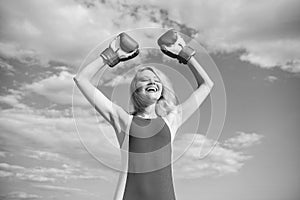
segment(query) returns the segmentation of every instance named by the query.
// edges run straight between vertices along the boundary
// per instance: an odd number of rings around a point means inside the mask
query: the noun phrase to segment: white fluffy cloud
[[[219,0],[209,1],[200,1],[196,0],[187,2],[176,0],[171,3],[163,1],[153,0],[151,4],[167,11],[171,19],[191,27],[198,31],[197,40],[206,46],[210,51],[217,52],[219,51],[232,52],[239,50],[245,51],[241,55],[241,60],[248,61],[259,66],[268,68],[278,66],[285,70],[292,72],[300,72],[300,42],[299,13],[297,9],[300,5],[299,1],[295,0],[280,0],[275,2],[271,0],[261,2],[253,1],[232,0],[226,1]]]
[[[38,150],[24,150],[23,152],[23,156],[24,156],[35,159],[40,160],[54,161],[61,162],[65,162],[69,163],[70,160],[68,158],[57,153],[44,151]]]
[[[3,158],[7,157],[8,153],[9,152],[1,151],[0,152],[0,157],[4,157]]]
[[[273,76],[269,75],[271,76],[268,76],[264,79],[272,83],[277,80],[278,80],[278,77]]]
[[[40,95],[44,97],[51,102],[56,104],[69,106],[73,105],[75,107],[79,106],[84,108],[91,107],[90,103],[88,101],[81,92],[76,85],[73,79],[75,75],[70,73],[66,71],[62,71],[57,75],[52,75],[48,77],[38,81],[28,84],[23,85],[20,90],[26,92],[27,97],[30,93],[34,93]],[[121,83],[128,83],[132,80],[132,76],[123,76],[117,75],[117,76],[110,71],[109,73],[105,74],[105,76],[100,78],[99,82],[105,86],[114,86]],[[0,101],[7,104],[17,106],[21,97],[19,94],[8,94],[10,95],[0,96]],[[109,79],[110,76],[113,79]],[[97,88],[94,89],[97,90]]]
[[[23,156],[33,159],[62,163],[62,167],[55,168],[41,167],[26,168],[18,165],[11,165],[7,163],[2,163],[0,167],[3,171],[17,173],[16,177],[23,180],[30,180],[42,182],[55,182],[57,178],[64,179],[93,179],[94,176],[107,177],[104,173],[111,174],[102,168],[99,168],[100,171],[91,171],[97,163],[91,161],[91,156],[96,156],[98,161],[114,168],[120,164],[119,155],[119,151],[115,134],[112,128],[102,123],[98,123],[93,113],[83,110],[79,110],[76,117],[77,123],[75,131],[73,118],[64,116],[64,111],[51,115],[46,110],[41,111],[19,110],[10,109],[2,112],[0,116],[1,140],[3,144],[9,144],[13,142],[17,146],[31,146],[37,150],[23,151]],[[201,145],[204,144],[202,151],[207,152],[207,148],[211,148],[213,141],[201,135],[197,135],[196,139],[191,146],[179,160],[175,162],[175,166],[176,174],[182,178],[194,178],[204,176],[216,176],[238,172],[244,164],[251,156],[247,155],[243,152],[243,148],[247,148],[260,142],[262,136],[255,133],[240,133],[239,135],[229,139],[222,143],[218,143],[210,154],[203,159],[199,159]],[[194,135],[192,134],[187,134],[182,138],[178,138],[174,145],[174,153],[183,152]],[[82,141],[88,149],[89,153],[83,148],[76,133],[78,130]],[[80,167],[69,159],[80,161],[85,163]],[[38,150],[46,148],[52,151]],[[89,170],[82,166],[90,166]],[[46,111],[49,115],[43,115]],[[1,173],[6,177],[8,174]]]
[[[191,134],[187,134],[175,142],[174,147],[174,152],[180,152],[183,148],[187,146],[186,144],[195,139],[192,144],[187,150],[182,157],[177,160],[174,165],[174,169],[176,177],[187,179],[192,179],[201,177],[206,176],[220,176],[233,173],[237,173],[242,168],[246,161],[250,159],[253,156],[248,155],[236,148],[241,146],[244,148],[249,147],[258,143],[262,136],[254,133],[252,134],[248,134],[244,133],[243,138],[239,137],[238,138],[234,137],[229,139],[223,143],[217,143],[209,154],[203,158],[200,158],[200,151],[208,152],[214,142],[214,141],[209,139],[204,136],[200,135],[195,136]],[[227,141],[231,141],[229,146]]]
[[[224,146],[229,147],[227,148],[239,149],[246,148],[251,146],[255,144],[259,144],[260,143],[263,136],[255,133],[250,133],[238,132],[237,131],[238,135],[229,139],[228,139],[224,142]]]
[[[209,1],[200,0],[184,1],[177,0],[170,2],[154,0],[148,1],[91,1],[87,0],[69,1],[39,1],[31,0],[26,2],[10,1],[1,3],[1,43],[0,48],[9,52],[2,54],[22,57],[31,56],[46,57],[50,59],[62,60],[78,64],[88,52],[100,42],[119,32],[133,28],[152,27],[168,27],[173,26],[185,29],[190,28],[198,33],[195,38],[207,47],[211,52],[234,52],[238,50],[243,50],[240,56],[241,60],[248,61],[259,66],[268,68],[278,66],[285,70],[292,72],[300,72],[300,64],[299,13],[297,9],[300,5],[298,0],[281,0],[277,1],[267,0],[263,2],[235,0],[223,1],[219,0]]]
[[[49,59],[67,60],[69,61],[79,59],[82,49],[87,50],[95,45],[92,44],[98,42],[103,37],[107,37],[109,33],[105,32],[98,23],[95,23],[98,18],[79,4],[69,1],[43,1],[43,2],[31,0],[26,2],[13,1],[3,2],[1,4],[1,14],[2,18],[1,23],[1,30],[5,30],[1,37],[4,41],[17,43],[21,47],[28,50],[32,49],[42,55],[46,55]],[[103,14],[108,11],[103,9],[102,15]]]
[[[49,100],[54,103],[65,105],[72,105],[72,94],[73,96],[73,105],[88,106],[89,102],[79,93],[73,91],[75,85],[75,90],[76,88],[75,83],[72,79],[74,75],[66,71],[61,71],[59,75],[53,75],[51,76],[36,82],[29,84],[23,86],[22,89],[31,92],[33,92],[39,95],[43,96]]]
[[[13,191],[15,192],[11,192],[5,195],[0,195],[0,197],[4,199],[5,200],[16,200],[16,199],[20,200],[24,200],[41,199],[42,197],[42,196],[34,194],[29,194],[24,192],[18,191]]]
[[[11,106],[16,108],[23,109],[27,108],[27,106],[19,101],[24,97],[24,93],[18,90],[10,89],[7,91],[10,93],[2,96],[0,96],[0,103],[3,103]]]
[[[1,3],[1,29],[2,31],[1,36],[2,43],[0,46],[0,53],[6,56],[13,57],[19,57],[23,58],[30,55],[32,56],[45,57],[49,59],[59,60],[79,64],[90,50],[98,44],[112,35],[129,28],[139,27],[143,25],[150,26],[148,18],[144,21],[143,19],[137,20],[130,15],[126,15],[126,10],[117,4],[110,4],[106,5],[98,2],[94,2],[95,7],[91,8],[87,8],[85,4],[78,1],[53,1],[47,0],[42,2],[33,0],[26,1],[28,2],[10,1]]]
[[[0,171],[0,177],[9,177],[13,176],[13,173],[7,171],[1,170]]]
[[[77,192],[85,192],[87,191],[77,188],[65,187],[61,186],[47,185],[34,185],[34,187],[47,190],[62,191]]]
[[[55,193],[60,192],[76,193],[77,197],[79,195],[77,194],[82,194],[90,196],[93,196],[93,198],[98,199],[99,199],[99,196],[95,195],[97,194],[92,193],[89,191],[82,189],[72,187],[60,186],[52,185],[48,185],[42,184],[44,185],[34,184],[33,187],[44,190],[53,191],[55,191]]]
[[[2,174],[1,172],[2,177],[8,177],[6,176],[14,177],[21,180],[39,182],[53,182],[51,183],[62,181],[66,181],[72,179],[74,180],[81,179],[81,180],[86,179],[90,180],[101,179],[107,181],[109,181],[108,177],[102,174],[99,170],[91,169],[84,167],[68,165],[69,164],[63,164],[61,168],[45,167],[40,167],[26,168],[22,166],[17,165],[13,165],[6,163],[0,163],[0,167]]]
[[[1,57],[0,59],[0,72],[3,73],[3,72],[7,74],[8,75],[13,76],[15,72],[15,71],[14,67],[6,62]]]
[[[0,42],[0,56],[4,58],[5,59],[16,59],[23,64],[30,65],[36,64],[40,64],[44,66],[47,66],[48,62],[47,64],[48,60],[47,57],[38,53],[37,50],[33,49],[32,49],[28,46],[23,46],[19,44],[14,41],[3,41],[5,42]]]
[[[72,117],[70,109],[59,111],[53,111],[44,109],[40,110],[36,110],[26,109],[22,110],[18,109],[6,109],[1,112],[0,119],[1,136],[4,138],[13,140],[15,136],[19,137],[19,141],[15,141],[16,144],[25,145],[21,142],[26,142],[26,138],[30,138],[34,141],[38,142],[40,147],[51,144],[50,146],[54,149],[65,151],[67,147],[74,148],[74,144],[76,146],[80,145],[80,141],[76,134],[76,127],[74,127],[74,120]],[[78,130],[84,130],[87,141],[99,142],[100,138],[97,140],[91,136],[95,133],[99,133],[97,125],[101,125],[105,128],[107,124],[97,118],[92,110],[76,108],[73,109],[76,114],[77,126]]]
[[[99,168],[99,162],[95,161],[90,153],[83,147],[82,142],[99,158],[116,165],[118,164],[118,155],[119,151],[115,134],[113,128],[103,121],[103,118],[99,117],[92,109],[82,109],[77,106],[74,110],[75,114],[74,118],[70,114],[71,110],[53,111],[45,109],[38,110],[24,109],[6,109],[1,112],[0,119],[1,145],[6,148],[11,148],[9,144],[14,144],[13,152],[17,151],[18,147],[29,146],[39,151],[27,152],[22,147],[22,151],[27,155],[22,155],[30,158],[48,161],[64,162],[69,163],[69,160],[64,157],[83,162],[85,166],[97,167],[105,173],[109,173],[102,167]],[[42,150],[47,148],[47,152]],[[57,155],[58,153],[63,155]]]

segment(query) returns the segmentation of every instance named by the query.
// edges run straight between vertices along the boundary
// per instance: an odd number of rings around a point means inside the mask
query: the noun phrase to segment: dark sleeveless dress
[[[147,119],[136,116],[133,116],[129,131],[129,148],[128,167],[127,178],[123,198],[123,200],[176,200],[175,195],[172,176],[172,168],[171,164],[172,158],[172,151],[170,130],[163,118],[159,117],[152,119]]]

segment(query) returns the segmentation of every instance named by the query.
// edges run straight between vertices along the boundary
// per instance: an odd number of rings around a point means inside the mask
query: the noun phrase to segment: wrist
[[[184,46],[180,52],[179,51],[178,57],[179,63],[187,64],[192,57],[194,54],[195,56],[195,51],[192,47],[188,46]]]
[[[105,63],[109,65],[110,67],[114,67],[116,65],[120,62],[120,59],[118,55],[112,48],[109,47],[105,49],[100,55]]]

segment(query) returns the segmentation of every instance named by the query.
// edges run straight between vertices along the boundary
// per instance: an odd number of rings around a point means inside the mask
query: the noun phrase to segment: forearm
[[[213,82],[205,71],[195,58],[193,55],[187,64],[193,73],[195,77],[198,84],[198,88],[201,84],[205,84],[210,88],[212,88],[214,84]],[[204,81],[204,83],[202,83],[202,78]]]
[[[75,79],[78,81],[79,80],[85,80],[92,81],[92,79],[97,73],[100,69],[103,70],[104,70],[105,63],[100,55],[99,57],[90,63],[86,66],[79,72],[78,72],[74,78]]]

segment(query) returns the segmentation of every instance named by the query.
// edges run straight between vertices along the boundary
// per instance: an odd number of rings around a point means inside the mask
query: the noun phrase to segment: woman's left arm
[[[175,113],[177,113],[178,118],[176,123],[179,128],[196,110],[197,110],[209,94],[213,88],[214,84],[213,82],[205,71],[195,58],[193,55],[188,62],[187,64],[190,69],[194,75],[198,84],[198,86],[196,90],[192,93],[190,97],[181,104],[177,105],[175,109]]]
[[[178,59],[179,62],[188,65],[195,77],[198,84],[197,89],[193,92],[191,96],[181,104],[177,105],[168,115],[169,120],[172,125],[175,131],[197,110],[206,98],[211,91],[214,84],[202,67],[194,57],[195,52],[193,48],[187,46],[185,42],[178,32],[173,29],[171,29],[161,35],[157,42],[160,47],[162,52],[170,57]],[[204,81],[202,84],[202,79]]]

